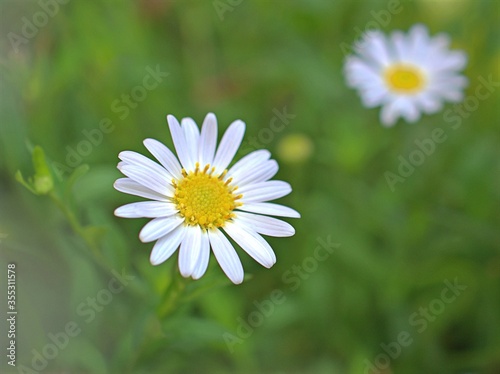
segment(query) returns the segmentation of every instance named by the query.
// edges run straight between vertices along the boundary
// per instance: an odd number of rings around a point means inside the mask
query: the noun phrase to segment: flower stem
[[[61,211],[67,219],[73,231],[78,235],[83,238],[98,265],[102,267],[106,270],[110,270],[106,263],[97,244],[93,238],[89,236],[88,232],[86,232],[85,228],[78,220],[76,216],[69,206],[62,201],[52,190],[48,195],[55,204]]]
[[[177,309],[179,302],[184,292],[186,287],[189,282],[189,279],[184,278],[178,271],[175,265],[172,268],[173,272],[171,281],[167,288],[166,288],[158,311],[158,315],[160,319],[164,319],[171,314]]]

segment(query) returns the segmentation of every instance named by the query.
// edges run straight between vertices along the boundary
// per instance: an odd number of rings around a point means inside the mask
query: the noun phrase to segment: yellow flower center
[[[243,205],[236,200],[241,199],[242,195],[237,195],[233,192],[238,188],[231,186],[232,177],[225,181],[223,180],[227,170],[219,175],[213,175],[215,169],[208,165],[202,170],[199,169],[199,164],[196,164],[196,170],[188,173],[184,170],[182,171],[183,179],[172,181],[175,188],[173,200],[182,217],[185,219],[185,223],[189,225],[198,225],[204,229],[209,229],[224,226],[225,223],[234,216],[233,212],[234,208]]]
[[[414,66],[403,64],[396,64],[386,68],[384,75],[385,81],[391,90],[392,90],[402,94],[413,94],[421,90],[425,83],[425,77],[421,70]]]

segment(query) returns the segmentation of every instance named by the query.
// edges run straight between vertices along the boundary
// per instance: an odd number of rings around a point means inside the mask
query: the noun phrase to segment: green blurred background
[[[452,39],[452,48],[465,50],[470,59],[465,71],[470,83],[466,94],[473,97],[482,77],[499,82],[499,1],[430,1],[227,0],[215,1],[30,1],[1,1],[0,233],[2,301],[5,297],[6,263],[17,263],[17,370],[6,364],[3,352],[1,372],[17,372],[21,364],[33,370],[32,358],[52,341],[48,335],[63,332],[68,322],[76,322],[81,329],[40,372],[74,373],[500,373],[500,167],[498,87],[454,128],[442,116],[451,106],[412,125],[399,121],[395,128],[383,128],[378,121],[379,109],[364,109],[356,93],[346,87],[342,73],[345,46],[349,46],[371,22],[388,32],[421,22],[428,25],[432,35],[445,31]],[[207,112],[217,113],[220,134],[236,118],[247,122],[247,132],[240,156],[256,148],[269,148],[281,166],[277,178],[291,182],[294,192],[280,201],[300,211],[303,218],[289,221],[296,227],[296,236],[269,240],[279,259],[271,270],[264,269],[239,249],[248,279],[240,286],[230,285],[212,256],[209,271],[200,281],[188,283],[191,297],[163,321],[156,316],[161,294],[171,281],[177,256],[155,268],[148,263],[151,245],[139,242],[138,232],[147,219],[124,220],[113,217],[113,210],[121,204],[140,200],[113,190],[118,152],[127,149],[147,154],[141,140],[151,136],[172,146],[164,115],[191,116],[200,124]],[[14,180],[16,169],[32,176],[31,149],[38,144],[63,176],[55,181],[61,194],[74,167],[87,163],[91,170],[72,187],[71,208],[80,222],[93,228],[87,232],[101,252],[106,266],[136,277],[87,323],[78,307],[106,287],[114,275],[93,261],[87,243],[72,231],[67,219],[48,197],[33,195]],[[391,192],[384,173],[397,171],[401,160],[417,149],[415,140],[429,139],[434,128],[442,128],[447,137],[403,183],[397,183]],[[318,239],[339,244],[325,260],[314,260]],[[141,89],[149,68],[163,72],[155,89]],[[465,286],[450,303],[442,300],[447,281]],[[277,130],[269,125],[278,112],[285,110],[293,117]],[[412,342],[403,347],[394,343],[403,332]],[[273,289],[283,293],[279,303],[270,304]],[[31,30],[23,19],[34,22],[47,25]],[[86,134],[94,134],[94,144],[85,149]],[[8,342],[2,321],[2,353]],[[138,99],[126,104],[122,95],[132,94]],[[108,121],[108,132],[97,131],[102,121]],[[389,3],[401,11],[389,14]],[[266,305],[264,318],[256,305]],[[255,327],[243,327],[250,317]]]

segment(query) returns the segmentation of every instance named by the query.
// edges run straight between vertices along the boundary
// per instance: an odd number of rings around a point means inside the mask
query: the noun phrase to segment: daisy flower
[[[463,89],[467,84],[467,79],[459,73],[466,66],[467,58],[463,51],[449,51],[450,38],[443,33],[431,38],[426,27],[422,25],[414,25],[406,35],[399,31],[395,31],[388,38],[380,31],[369,31],[354,47],[355,54],[347,57],[345,64],[345,74],[349,86],[358,90],[363,103],[367,108],[381,106],[380,121],[387,126],[393,126],[400,116],[409,122],[415,122],[420,118],[421,112],[429,114],[439,111],[442,107],[444,101],[459,102],[464,98]]]
[[[124,151],[119,154],[118,168],[127,178],[118,179],[114,186],[118,191],[152,200],[128,204],[115,209],[115,216],[127,218],[154,218],[140,230],[139,238],[143,243],[156,241],[150,256],[150,261],[154,266],[164,262],[179,248],[178,264],[181,275],[198,279],[204,274],[208,266],[211,248],[216,259],[224,272],[233,283],[238,284],[243,281],[244,274],[241,262],[227,235],[261,265],[270,268],[277,261],[274,251],[261,235],[285,237],[294,235],[295,229],[289,224],[268,215],[299,218],[299,213],[288,207],[268,202],[291,193],[291,186],[284,181],[270,180],[278,171],[278,165],[267,150],[257,150],[245,156],[228,169],[241,143],[245,130],[245,124],[239,120],[233,122],[224,134],[217,149],[217,121],[214,114],[210,113],[205,117],[201,130],[191,118],[183,118],[180,125],[175,116],[169,115],[167,119],[178,159],[165,145],[154,139],[145,139],[144,145],[159,163],[133,151]]]

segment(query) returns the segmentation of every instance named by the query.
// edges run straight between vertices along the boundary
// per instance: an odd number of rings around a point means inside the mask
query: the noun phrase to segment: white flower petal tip
[[[168,114],[166,117],[168,123],[171,124],[169,123],[180,125],[178,121],[175,116],[171,115],[172,114]]]
[[[127,163],[122,161],[120,161],[119,163],[118,161],[117,168],[120,172],[121,171],[123,167],[123,166],[127,165]]]
[[[240,120],[233,121],[223,135],[217,147],[217,117],[212,113],[207,113],[200,130],[193,119],[186,117],[179,122],[174,116],[168,115],[167,120],[177,156],[162,143],[154,139],[145,139],[143,143],[157,162],[133,151],[120,151],[118,168],[127,177],[116,180],[113,187],[121,192],[145,198],[149,200],[126,204],[115,209],[114,215],[124,218],[152,218],[139,232],[139,238],[143,243],[155,242],[150,257],[150,263],[156,266],[167,260],[179,249],[178,269],[182,276],[200,280],[207,270],[211,251],[226,276],[235,284],[241,284],[245,278],[242,264],[228,237],[232,238],[247,254],[264,267],[271,268],[276,262],[276,255],[263,236],[286,237],[295,235],[295,230],[289,223],[269,216],[299,218],[300,214],[291,208],[269,202],[287,195],[293,190],[287,182],[272,179],[279,170],[278,164],[267,150],[254,151],[231,165],[244,136],[246,124]],[[414,112],[407,112],[408,117]]]
[[[227,234],[254,259],[264,267],[269,268],[273,266],[276,261],[276,257],[272,249],[269,245],[257,232],[259,230],[254,230],[250,227],[243,225],[239,225],[236,223],[228,223],[224,228]]]
[[[348,86],[357,90],[363,105],[368,108],[381,107],[380,120],[385,127],[393,127],[400,117],[410,124],[419,121],[421,113],[432,114],[441,110],[444,102],[456,102],[462,99],[467,80],[460,74],[467,62],[467,55],[462,51],[450,51],[449,46],[449,37],[442,33],[431,38],[427,27],[422,24],[415,24],[406,34],[400,31],[395,31],[388,36],[377,30],[366,33],[355,43],[354,54],[346,57],[344,68],[344,74]]]
[[[211,112],[207,113],[207,114],[204,120],[205,121],[210,121],[215,123],[216,125],[217,121],[216,116],[214,113]]]
[[[184,226],[178,226],[178,227],[157,241],[154,246],[150,256],[150,263],[155,266],[160,264],[167,260],[177,249],[182,241],[186,233]]]
[[[152,220],[143,227],[139,234],[139,238],[143,243],[151,242],[163,237],[176,228],[185,221],[176,215],[171,217],[159,217]]]
[[[257,233],[269,236],[278,237],[287,237],[295,235],[295,229],[288,223],[284,221],[271,217],[255,214],[243,212],[238,212],[233,222],[237,222],[246,227],[248,230],[257,232]]]
[[[231,162],[239,147],[243,138],[245,130],[245,124],[240,120],[236,120],[230,125],[224,134],[215,155],[213,162],[219,172],[223,172]]]
[[[217,229],[213,230],[209,230],[208,235],[214,255],[223,271],[234,284],[238,284],[242,283],[244,276],[243,268],[240,260],[237,255],[235,250],[227,238],[222,234],[220,230]]]
[[[267,203],[261,202],[263,203],[252,203],[246,204],[239,208],[239,210],[250,212],[282,217],[297,218],[301,217],[300,213],[293,209],[282,205],[271,203]]]

